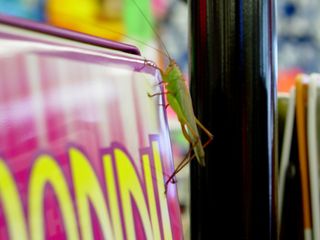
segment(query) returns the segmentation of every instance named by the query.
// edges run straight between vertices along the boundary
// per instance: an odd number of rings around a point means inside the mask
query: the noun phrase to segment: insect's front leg
[[[162,106],[166,109],[169,107],[169,104],[159,104],[157,105]]]
[[[168,91],[166,92],[155,93],[153,94],[147,93],[148,95],[148,97],[152,97],[161,95],[165,95],[171,93]]]
[[[163,84],[166,85],[168,83],[164,81],[160,81],[160,82],[155,84],[154,86],[159,86]]]
[[[150,66],[159,70],[161,69],[154,63],[149,60],[145,59],[144,60],[143,65],[139,68],[135,69],[140,72],[141,71],[147,66]]]

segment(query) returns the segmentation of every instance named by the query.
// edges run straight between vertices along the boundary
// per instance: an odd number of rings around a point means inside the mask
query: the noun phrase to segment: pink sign
[[[25,240],[49,240],[134,239],[182,239],[182,233],[179,206],[175,184],[169,184],[166,194],[164,184],[173,170],[173,163],[163,97],[148,97],[148,93],[162,92],[159,72],[148,64],[139,56],[21,29],[0,23],[0,232],[0,239]]]

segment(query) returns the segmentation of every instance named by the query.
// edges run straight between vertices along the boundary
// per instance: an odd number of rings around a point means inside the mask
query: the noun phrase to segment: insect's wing
[[[186,124],[187,130],[191,139],[192,139],[193,149],[198,162],[201,166],[205,166],[205,161],[204,157],[205,155],[203,147],[198,130],[196,119],[194,113],[190,94],[183,80],[179,80],[179,91],[177,91],[177,96],[176,96],[181,107],[181,110],[186,119]]]

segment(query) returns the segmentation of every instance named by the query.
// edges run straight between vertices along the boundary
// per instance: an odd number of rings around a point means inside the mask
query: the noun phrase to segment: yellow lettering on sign
[[[98,219],[105,239],[113,239],[113,230],[111,226],[110,217],[106,204],[104,195],[99,182],[93,169],[85,155],[75,148],[70,148],[69,151],[74,187],[79,216],[80,222],[80,229],[82,236],[82,240],[94,240],[93,235],[90,211],[90,207],[89,203],[91,203],[94,210]]]
[[[152,144],[152,149],[154,160],[156,175],[158,191],[158,193],[160,204],[161,214],[163,227],[164,235],[164,239],[169,240],[173,239],[172,238],[172,233],[171,229],[170,218],[168,209],[167,200],[164,187],[163,174],[163,170],[162,168],[160,155],[159,148],[159,143],[156,141],[152,141],[151,146]]]
[[[132,203],[134,202],[140,215],[142,224],[146,238],[147,239],[153,239],[153,237],[151,225],[147,206],[142,188],[136,170],[128,157],[125,152],[118,148],[114,148],[114,152],[116,167],[118,175],[119,187],[124,218],[126,229],[126,233],[127,239],[132,240],[136,239],[135,227],[134,218],[134,213],[132,207]]]
[[[3,215],[7,225],[9,238],[13,240],[45,240],[45,212],[44,205],[47,198],[51,198],[46,191],[46,185],[51,186],[58,202],[58,208],[61,212],[62,219],[67,240],[94,240],[94,228],[100,227],[104,239],[129,240],[141,239],[143,234],[145,238],[158,240],[163,239],[172,240],[172,232],[167,198],[164,187],[164,179],[160,151],[160,147],[157,137],[150,136],[150,145],[140,151],[141,168],[137,169],[129,153],[121,146],[114,144],[101,156],[103,171],[104,175],[99,179],[88,157],[82,151],[72,146],[68,151],[70,163],[71,178],[72,182],[68,183],[61,166],[57,160],[48,154],[39,155],[35,160],[30,172],[27,204],[28,212],[28,222],[25,218],[24,212],[15,179],[4,161],[0,157],[0,202],[3,207]],[[92,226],[91,212],[97,216],[99,226]],[[72,188],[74,192],[74,199],[72,199]]]
[[[157,213],[157,209],[156,205],[154,187],[152,179],[152,174],[150,166],[150,160],[148,155],[144,154],[143,156],[142,154],[142,161],[144,170],[145,180],[145,184],[147,192],[148,203],[150,212],[152,226],[154,238],[156,240],[161,238],[159,224],[159,217]]]
[[[8,228],[9,236],[10,240],[27,240],[27,235],[25,219],[23,214],[23,210],[21,205],[21,201],[19,195],[15,182],[8,168],[0,158],[0,200],[2,203],[5,218],[6,218]]]
[[[44,215],[43,208],[44,210],[43,202],[45,185],[49,184],[52,186],[58,200],[64,222],[66,235],[68,240],[79,240],[79,237],[77,229],[77,224],[70,194],[66,180],[60,167],[52,157],[48,155],[41,155],[36,160],[33,166],[29,182],[29,219],[31,240],[42,240],[45,238],[44,233]]]
[[[104,156],[103,154],[103,159],[105,175],[105,179],[107,190],[110,209],[111,213],[114,232],[115,238],[117,240],[122,240],[123,238],[123,227],[121,223],[120,214],[120,208],[118,202],[117,193],[116,188],[114,170],[113,172],[112,158],[110,154],[105,154]]]

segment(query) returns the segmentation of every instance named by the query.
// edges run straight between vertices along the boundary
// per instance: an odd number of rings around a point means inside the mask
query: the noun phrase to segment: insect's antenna
[[[157,37],[159,39],[160,43],[165,51],[165,52],[169,58],[170,60],[171,58],[171,57],[165,45],[157,31],[156,31],[151,23],[140,7],[135,0],[131,0],[137,8],[148,24],[154,33]]]
[[[154,46],[152,46],[138,39],[127,35],[123,33],[121,33],[117,31],[113,30],[109,28],[107,28],[108,31],[119,35],[131,40],[135,42],[146,46],[152,49],[165,56],[167,56],[167,53],[162,51]],[[105,26],[104,28],[106,28]]]
[[[167,52],[165,48],[165,50],[166,52],[164,52],[154,46],[147,44],[144,42],[136,38],[129,36],[128,35],[112,29],[105,26],[100,26],[100,25],[93,22],[94,21],[89,21],[86,19],[85,21],[91,25],[91,26],[104,28],[108,30],[110,32],[126,38],[135,42],[141,44],[150,48],[156,51],[165,56],[169,56]],[[59,14],[62,17],[69,17],[68,15],[58,11],[54,11],[55,14]],[[77,17],[76,20],[80,21],[84,19],[78,18]],[[74,16],[73,15],[73,19],[75,19]],[[74,31],[76,30],[71,30]],[[84,34],[86,34],[85,32]]]

